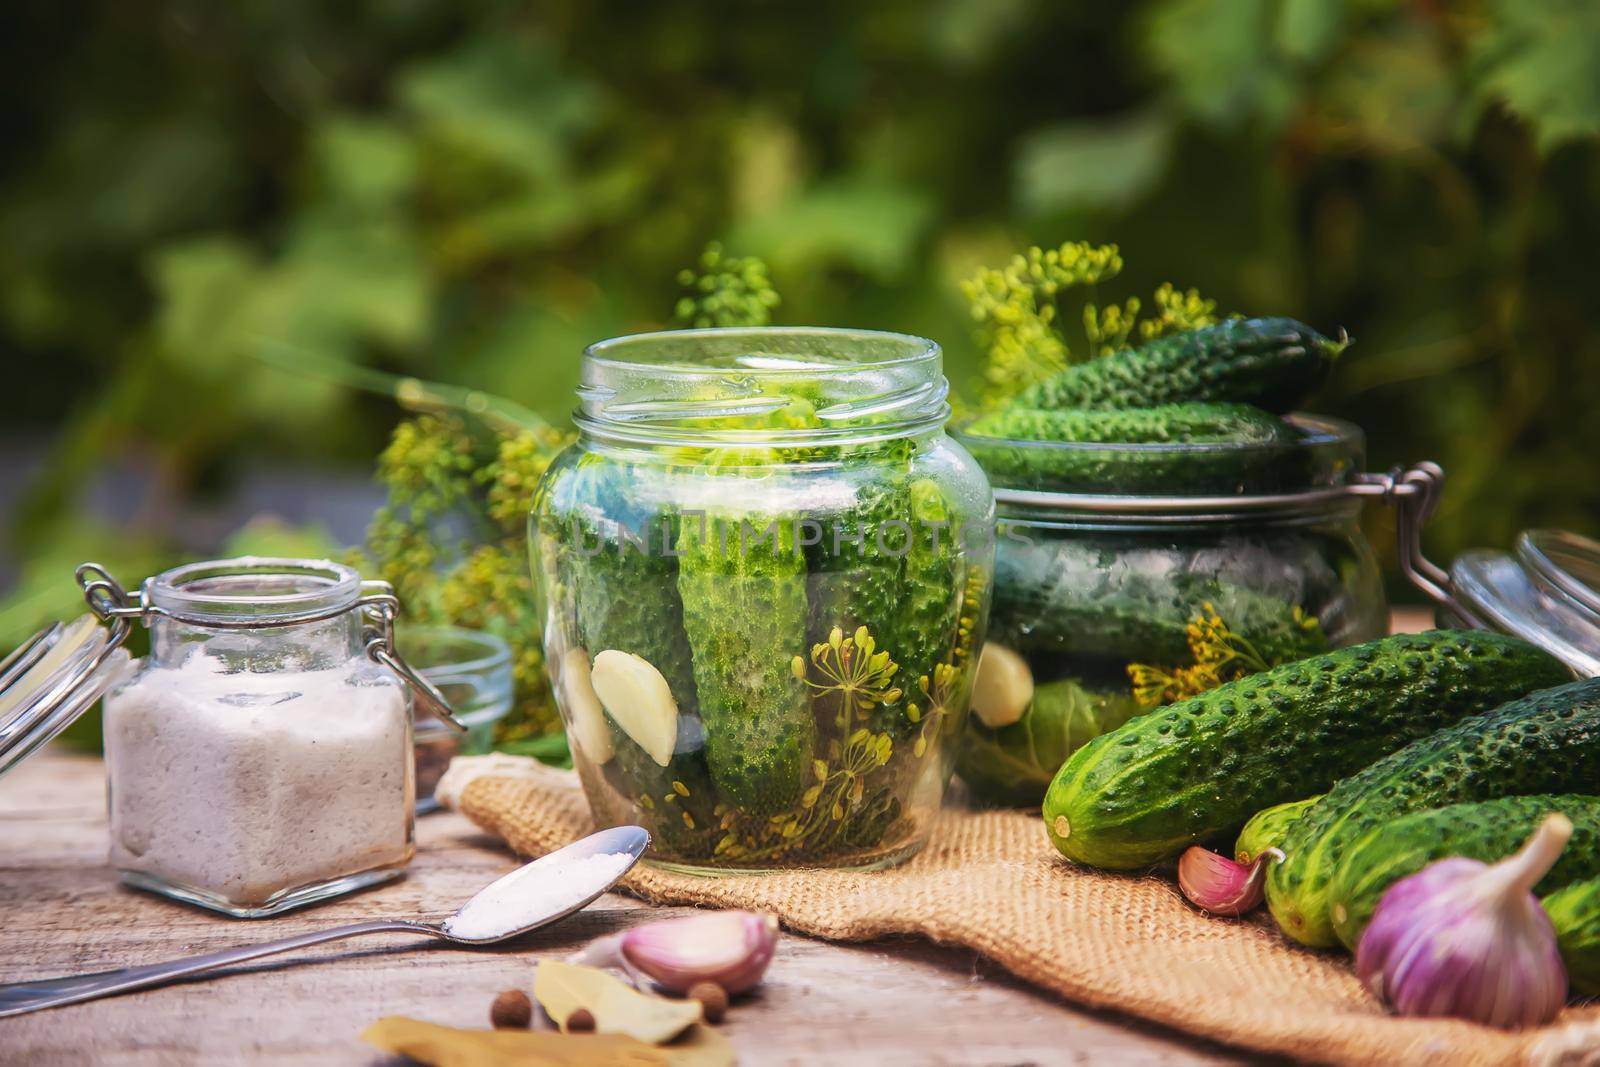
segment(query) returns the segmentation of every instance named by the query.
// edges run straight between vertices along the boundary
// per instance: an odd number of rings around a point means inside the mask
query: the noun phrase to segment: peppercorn
[[[594,1015],[587,1008],[577,1008],[567,1018],[563,1029],[568,1032],[585,1032],[594,1030],[596,1023]]]
[[[492,1003],[489,1014],[491,1025],[496,1029],[528,1029],[532,1020],[532,1003],[527,993],[519,989],[508,989],[498,994]]]
[[[729,1002],[728,994],[721,985],[711,981],[704,981],[693,984],[687,992],[688,999],[699,1001],[706,1021],[712,1023],[720,1022],[724,1016]]]

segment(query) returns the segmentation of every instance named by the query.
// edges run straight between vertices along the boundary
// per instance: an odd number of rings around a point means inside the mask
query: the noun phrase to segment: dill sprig
[[[1092,288],[1119,275],[1124,265],[1118,246],[1068,242],[1055,249],[1030,248],[1000,268],[982,268],[960,287],[976,324],[977,340],[982,354],[985,400],[992,405],[1081,359],[1107,355],[1128,346],[1135,337],[1142,343],[1171,333],[1211,325],[1218,320],[1215,301],[1204,299],[1195,289],[1179,290],[1167,282],[1158,288],[1153,297],[1153,312],[1140,318],[1144,305],[1137,296],[1103,306],[1093,299],[1086,301],[1078,317],[1084,328],[1083,356],[1076,355],[1062,328],[1061,299],[1070,290]]]
[[[1247,638],[1232,630],[1210,602],[1204,602],[1186,627],[1186,641],[1193,660],[1192,665],[1171,667],[1134,663],[1127,667],[1135,699],[1142,707],[1152,708],[1200,694],[1228,682],[1269,669],[1282,661],[1269,659]],[[1319,620],[1296,605],[1293,610],[1293,623],[1308,634],[1320,630]]]
[[[681,270],[677,279],[683,291],[675,306],[675,318],[679,324],[696,328],[770,325],[773,311],[781,301],[778,293],[771,285],[766,264],[756,257],[735,257],[725,255],[720,244],[713,242],[706,247],[695,267]]]

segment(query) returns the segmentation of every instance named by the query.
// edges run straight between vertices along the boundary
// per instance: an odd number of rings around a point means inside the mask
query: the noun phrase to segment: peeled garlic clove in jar
[[[678,707],[666,679],[651,663],[636,655],[616,650],[604,650],[595,658],[590,678],[594,690],[605,710],[616,724],[660,766],[668,766],[674,751],[678,732]]]
[[[579,647],[566,651],[560,662],[560,681],[570,719],[570,733],[575,744],[590,761],[596,764],[602,764],[613,758],[614,752],[610,730],[606,722],[601,702],[593,687],[588,653]]]
[[[1031,670],[1025,660],[1014,650],[990,641],[985,644],[981,653],[973,684],[972,709],[982,723],[993,730],[1019,722],[1033,698],[1034,682]]]

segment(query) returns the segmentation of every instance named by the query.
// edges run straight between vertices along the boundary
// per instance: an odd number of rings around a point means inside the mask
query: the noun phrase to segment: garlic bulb
[[[617,967],[626,971],[642,989],[652,983],[671,993],[686,994],[699,983],[714,983],[730,996],[745,992],[759,984],[774,955],[779,924],[773,915],[738,911],[704,913],[644,924],[595,941],[571,960],[591,967]]]
[[[1400,1015],[1459,1017],[1506,1029],[1546,1023],[1561,1010],[1569,986],[1552,925],[1531,890],[1553,864],[1573,832],[1568,818],[1552,813],[1517,853],[1493,865],[1458,857],[1438,861],[1393,885],[1383,896],[1357,947],[1356,966],[1361,980]]]
[[[755,987],[761,980],[774,955],[779,923],[773,915],[730,910],[667,920],[631,928],[623,934],[620,947],[622,959],[669,991],[683,994],[699,982],[713,982],[733,996]]]
[[[1196,845],[1186,850],[1179,859],[1177,875],[1180,888],[1187,899],[1203,910],[1216,915],[1239,916],[1262,904],[1268,862],[1279,862],[1285,857],[1278,848],[1266,848],[1250,864],[1243,864]]]

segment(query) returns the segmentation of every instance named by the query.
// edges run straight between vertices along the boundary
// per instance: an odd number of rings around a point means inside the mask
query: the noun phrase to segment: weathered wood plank
[[[611,895],[564,924],[502,949],[470,951],[432,944],[412,949],[401,935],[335,944],[248,966],[221,978],[0,1020],[0,1062],[8,1064],[385,1063],[355,1037],[362,1027],[385,1014],[406,1014],[450,1025],[485,1026],[488,1003],[501,988],[528,987],[539,955],[568,953],[586,940],[635,920],[639,912],[673,913]],[[10,773],[0,786],[0,982],[147,963],[371,916],[441,914],[514,864],[512,856],[457,815],[437,814],[419,820],[419,855],[405,881],[316,908],[261,922],[237,922],[121,888],[107,866],[102,764],[93,758],[47,751]],[[745,1063],[871,1065],[1081,1063],[1184,1064],[1239,1062],[1236,1055],[1131,1022],[1077,1010],[1025,986],[974,954],[909,940],[848,947],[788,936],[761,995],[731,1012],[725,1027]]]

